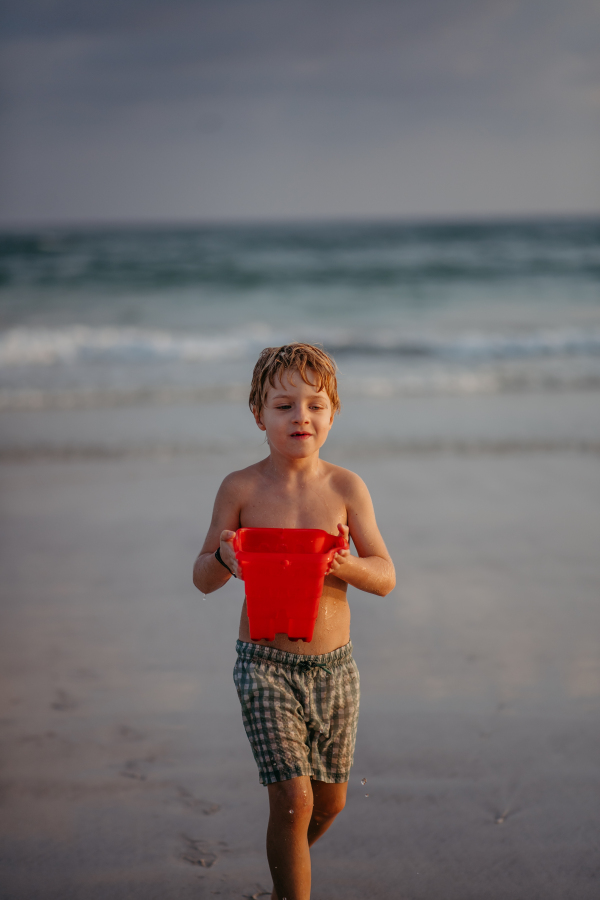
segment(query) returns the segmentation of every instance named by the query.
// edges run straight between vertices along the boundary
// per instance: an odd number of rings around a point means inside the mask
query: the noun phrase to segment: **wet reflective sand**
[[[398,588],[384,600],[350,591],[352,635],[362,679],[362,706],[356,757],[346,810],[313,853],[315,899],[400,898],[458,900],[516,897],[590,900],[597,895],[597,848],[600,837],[598,743],[600,736],[600,561],[600,461],[596,453],[567,448],[458,451],[422,453],[385,446],[376,458],[357,443],[345,462],[366,479],[398,571]],[[7,460],[0,467],[2,510],[1,732],[3,747],[1,851],[5,896],[19,900],[74,897],[92,900],[250,896],[271,886],[263,848],[267,805],[243,729],[231,673],[242,589],[236,582],[205,600],[191,586],[191,565],[204,535],[216,484],[225,473],[251,459],[231,449],[156,458],[139,457]],[[343,463],[343,446],[331,444],[331,455]]]

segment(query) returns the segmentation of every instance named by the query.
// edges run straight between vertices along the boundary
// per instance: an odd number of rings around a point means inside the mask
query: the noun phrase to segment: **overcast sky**
[[[593,0],[10,0],[1,3],[2,90],[0,96],[1,163],[0,218],[1,223],[390,217],[600,212],[600,2]]]

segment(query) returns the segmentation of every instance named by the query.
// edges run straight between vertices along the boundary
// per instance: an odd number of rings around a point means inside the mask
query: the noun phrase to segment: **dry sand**
[[[355,654],[362,674],[362,712],[348,807],[313,853],[315,900],[507,900],[595,900],[600,891],[599,741],[600,737],[600,560],[600,463],[597,455],[555,448],[553,452],[505,452],[397,454],[391,446],[374,460],[358,449],[346,460],[370,485],[382,529],[398,567],[398,588],[384,600],[351,592]],[[257,896],[271,887],[263,848],[267,804],[244,733],[231,675],[242,588],[237,582],[205,600],[191,586],[191,566],[205,532],[216,484],[226,472],[249,461],[238,454],[204,452],[159,460],[139,458],[6,461],[0,466],[2,502],[2,719],[1,896],[7,900],[138,900]]]

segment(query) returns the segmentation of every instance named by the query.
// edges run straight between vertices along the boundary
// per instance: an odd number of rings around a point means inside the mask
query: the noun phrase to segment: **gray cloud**
[[[287,0],[109,0],[103,3],[25,1],[5,3],[2,10],[4,157],[6,175],[3,217],[184,217],[402,214],[593,208],[600,203],[600,188],[589,183],[599,171],[593,147],[600,136],[599,7],[588,0],[446,0],[322,0],[316,3]],[[440,167],[460,186],[446,184],[431,168]]]

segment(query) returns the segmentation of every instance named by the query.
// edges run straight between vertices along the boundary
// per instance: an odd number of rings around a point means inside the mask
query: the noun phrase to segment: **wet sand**
[[[600,737],[600,560],[600,461],[598,454],[555,442],[541,447],[481,445],[475,453],[440,445],[431,454],[387,443],[376,457],[358,442],[345,462],[364,477],[372,491],[381,527],[398,568],[398,588],[385,600],[350,591],[355,652],[362,678],[362,705],[357,749],[347,808],[313,853],[314,900],[475,900],[596,898],[600,873],[599,741]],[[7,456],[0,467],[2,561],[1,708],[2,762],[0,840],[2,896],[10,900],[250,897],[271,888],[263,846],[267,804],[241,723],[231,674],[242,590],[236,582],[205,600],[191,586],[191,565],[203,537],[218,480],[256,454],[202,449],[161,459],[141,455]]]

